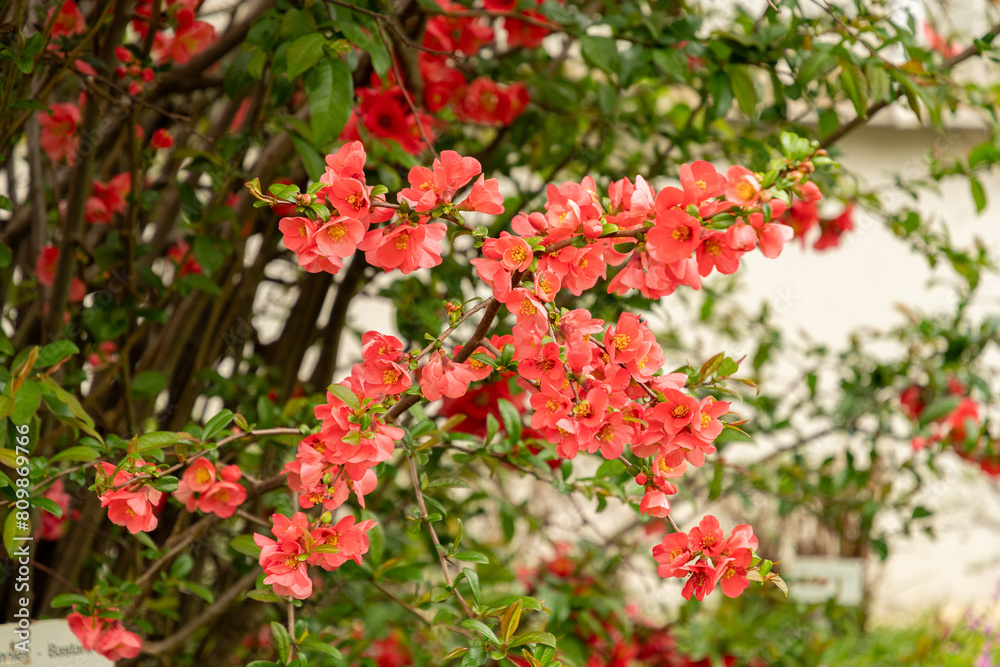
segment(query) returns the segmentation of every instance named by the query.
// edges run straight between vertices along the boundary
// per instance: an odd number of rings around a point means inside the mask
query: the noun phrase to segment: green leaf
[[[24,537],[30,535],[29,531],[18,528],[17,510],[11,508],[5,520],[3,530],[3,541],[7,552],[11,559],[15,559],[15,551],[22,542],[14,539],[18,537]]]
[[[744,66],[735,65],[726,69],[729,75],[733,93],[742,112],[750,118],[755,118],[758,99],[756,84],[748,68]]]
[[[41,348],[38,353],[38,357],[34,366],[36,368],[44,368],[50,366],[67,357],[79,353],[79,348],[69,340],[60,340],[49,344]]]
[[[29,500],[29,504],[40,508],[58,518],[63,517],[63,510],[56,502],[48,498],[40,497],[36,497]]]
[[[5,268],[10,265],[13,259],[13,254],[9,246],[0,242],[0,268]],[[2,205],[3,200],[11,201],[7,198],[0,195],[0,209],[11,210],[8,208],[4,209]]]
[[[555,636],[547,632],[528,632],[514,637],[509,645],[510,648],[535,643],[542,644],[554,648],[556,647],[556,640]]]
[[[484,637],[491,641],[495,646],[500,646],[502,643],[491,628],[481,621],[474,619],[467,619],[461,622],[462,627],[474,630]]]
[[[63,461],[90,462],[96,460],[99,456],[98,452],[89,446],[77,445],[58,452],[48,461],[52,463]]]
[[[587,62],[609,74],[613,74],[617,68],[618,54],[616,41],[610,37],[585,35],[580,38],[582,55]]]
[[[520,414],[515,406],[505,399],[498,399],[498,406],[507,436],[508,441],[513,444],[520,441],[522,432],[522,424]]]
[[[716,377],[720,378],[729,377],[739,369],[739,366],[735,360],[727,357],[721,362],[716,371]]]
[[[204,442],[210,440],[223,429],[230,424],[234,416],[232,411],[227,409],[223,409],[208,421],[203,430],[201,438]]]
[[[480,604],[481,594],[481,588],[478,574],[473,570],[469,568],[463,568],[462,572],[465,576],[470,586],[474,598],[477,604]]]
[[[452,555],[452,558],[468,562],[472,562],[485,564],[489,564],[489,558],[483,554],[475,551],[462,551]]]
[[[919,422],[920,426],[924,426],[953,412],[958,406],[962,399],[960,396],[948,396],[936,400],[926,407],[920,416]]]
[[[311,178],[316,179],[320,178],[325,171],[325,163],[322,157],[310,143],[294,132],[288,132],[294,147],[302,161],[307,173]]]
[[[335,647],[319,641],[310,640],[302,643],[301,648],[325,654],[334,658],[337,662],[346,664],[343,654]]]
[[[229,97],[234,99],[238,97],[239,93],[250,85],[256,77],[253,76],[250,70],[250,62],[253,56],[260,51],[256,50],[252,53],[248,51],[242,52],[228,64],[225,71],[223,83],[223,89],[225,94]]]
[[[305,76],[305,91],[309,106],[310,124],[313,134],[313,145],[318,148],[324,146],[336,138],[346,124],[354,101],[353,82],[349,69],[343,59],[321,59]]]
[[[134,534],[135,539],[136,539],[145,546],[153,551],[153,552],[158,554],[160,550],[146,532],[141,532]]]
[[[12,414],[15,408],[15,402],[13,398],[3,394],[0,398],[0,419],[5,418]]]
[[[818,125],[821,138],[828,136],[838,129],[840,124],[839,117],[835,110],[831,109],[824,109],[819,112],[819,118]]]
[[[855,108],[858,117],[867,118],[867,85],[862,72],[854,63],[846,60],[841,60],[841,75],[840,80],[844,91],[851,100]]]
[[[283,602],[285,600],[272,591],[268,590],[254,590],[247,593],[247,597],[258,601],[267,603],[270,602]]]
[[[885,561],[889,554],[889,549],[885,540],[881,538],[876,538],[871,541],[871,546],[881,561]]]
[[[144,452],[155,449],[161,449],[166,446],[182,441],[176,432],[162,431],[157,431],[145,434],[136,437],[136,451],[140,452]]]
[[[987,206],[987,202],[985,190],[981,181],[976,176],[970,176],[970,184],[972,196],[976,205],[977,213],[981,213]]]
[[[214,593],[207,587],[198,583],[187,581],[182,581],[177,585],[181,588],[195,594],[209,604],[213,603],[215,599]]]
[[[27,378],[14,396],[14,409],[11,415],[12,421],[16,424],[26,424],[37,411],[40,405],[41,399],[41,387],[39,383],[33,379]]]
[[[347,387],[341,384],[331,384],[328,388],[328,392],[332,394],[338,399],[348,406],[356,410],[360,409],[360,402],[355,393]]]
[[[193,253],[196,260],[204,271],[206,276],[213,276],[224,263],[226,254],[218,247],[224,243],[205,236],[199,236],[194,240],[193,247]]]
[[[519,599],[507,608],[501,620],[501,633],[505,644],[509,644],[519,625],[523,609],[523,602]]]
[[[254,538],[250,535],[240,535],[233,538],[230,542],[230,546],[237,552],[248,556],[256,560],[258,559],[262,549],[255,543]]]
[[[177,282],[178,287],[184,287],[187,291],[185,294],[190,292],[190,290],[196,289],[215,296],[221,296],[221,291],[218,285],[212,280],[203,274],[190,273],[181,277]],[[151,373],[156,371],[147,371]]]
[[[90,604],[88,600],[84,595],[69,593],[58,594],[50,603],[51,608],[60,608],[69,607],[75,604],[77,605],[86,606]]]
[[[141,372],[136,375],[132,378],[132,391],[140,397],[149,398],[155,398],[167,385],[167,380],[165,376],[158,371],[150,370]]]
[[[311,33],[298,38],[289,45],[286,53],[287,65],[286,71],[289,78],[294,79],[313,67],[324,56],[324,47],[327,41],[325,36],[320,33]]]
[[[280,661],[284,663],[288,662],[290,651],[291,639],[287,631],[283,625],[276,621],[271,622],[272,636]]]
[[[374,39],[378,29],[373,25],[369,31],[370,35],[358,25],[344,22],[337,26],[347,39],[356,46],[369,54],[373,68],[380,76],[384,77],[391,66],[391,60],[387,49],[380,39]]]

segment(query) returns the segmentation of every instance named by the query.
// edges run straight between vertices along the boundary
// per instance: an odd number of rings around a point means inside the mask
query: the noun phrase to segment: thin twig
[[[398,66],[395,56],[390,51],[390,61],[394,75],[413,116],[418,128],[421,137],[435,158],[439,157],[432,143],[426,133],[420,116],[412,98],[406,86]],[[377,20],[376,24],[383,41],[388,48],[389,43],[381,20]]]
[[[407,458],[412,484],[416,497],[418,506],[421,512],[421,518],[425,520],[434,548],[439,560],[446,582],[453,592],[466,614],[471,618],[476,616],[469,605],[455,585],[446,557],[441,550],[441,544],[432,523],[426,520],[429,516],[420,486],[419,476],[413,455],[407,453]]]

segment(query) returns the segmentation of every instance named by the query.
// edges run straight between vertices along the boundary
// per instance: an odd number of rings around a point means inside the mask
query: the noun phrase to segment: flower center
[[[711,238],[706,241],[705,246],[706,252],[711,255],[717,257],[721,254],[722,250],[721,244],[719,240],[715,238]]]
[[[701,419],[701,427],[703,428],[708,426],[712,419],[710,415],[706,413],[707,414],[702,414]]]
[[[682,418],[688,416],[690,412],[690,409],[687,405],[681,404],[674,406],[671,412],[672,416],[676,418]]]
[[[399,378],[399,372],[395,369],[389,369],[384,371],[382,380],[383,384],[390,385],[396,383]]]
[[[578,418],[584,418],[592,415],[593,411],[591,406],[587,400],[583,400],[574,407],[573,411],[573,415]]]
[[[348,195],[347,200],[348,204],[356,211],[361,210],[364,206],[364,196],[359,192],[355,192]]]
[[[752,199],[756,193],[756,191],[752,184],[744,180],[736,184],[735,187],[736,192],[739,198],[746,200]]]
[[[623,334],[617,334],[613,336],[613,341],[616,349],[620,350],[624,350],[631,342],[631,338],[627,335]]]
[[[397,236],[395,240],[395,246],[397,250],[404,250],[408,248],[408,244],[409,236],[406,234],[402,234]]]
[[[196,481],[200,484],[205,484],[211,482],[211,474],[207,469],[203,468],[199,468],[196,474]]]
[[[525,299],[521,301],[520,312],[525,315],[529,315],[537,312],[534,306],[529,299]]]
[[[683,225],[677,227],[672,231],[671,236],[674,240],[681,242],[687,241],[691,237],[691,232],[689,228]]]
[[[527,256],[526,252],[523,248],[519,247],[512,248],[511,257],[515,263],[519,264],[523,262]]]
[[[344,237],[346,233],[343,226],[339,224],[333,225],[328,228],[328,234],[330,238],[334,241],[339,241]]]

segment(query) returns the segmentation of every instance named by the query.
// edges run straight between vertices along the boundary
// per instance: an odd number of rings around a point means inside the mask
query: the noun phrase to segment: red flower
[[[69,166],[74,166],[76,161],[76,154],[79,144],[79,137],[75,136],[77,127],[81,120],[80,110],[76,105],[64,103],[50,105],[51,115],[45,112],[38,112],[38,120],[41,130],[40,145],[51,161],[57,162],[65,158]]]
[[[690,257],[700,243],[702,228],[698,220],[684,212],[677,209],[661,210],[658,204],[657,209],[656,225],[650,229],[646,236],[646,243],[647,251],[654,260],[663,263],[671,263]]]
[[[155,149],[165,149],[170,148],[175,144],[169,131],[163,128],[159,128],[153,134],[151,140],[151,146]]]
[[[187,63],[192,56],[204,50],[216,37],[215,29],[211,24],[201,21],[193,21],[187,25],[178,28],[173,39],[170,43],[168,50],[169,57],[175,62],[182,65]]]
[[[64,0],[62,4],[58,7],[58,12],[52,25],[51,38],[55,38],[75,35],[84,33],[86,30],[86,25],[84,17],[78,5],[72,0]],[[56,7],[52,7],[47,14],[47,22],[52,20],[53,15],[56,11]]]
[[[431,353],[427,362],[421,370],[420,379],[420,385],[421,391],[426,398],[431,401],[439,400],[443,395],[451,398],[458,398],[464,395],[475,378],[469,368],[462,364],[457,364],[449,358],[442,351],[438,350]]]

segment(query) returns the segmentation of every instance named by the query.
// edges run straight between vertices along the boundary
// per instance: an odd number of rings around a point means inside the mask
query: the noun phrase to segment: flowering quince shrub
[[[870,6],[862,14],[817,13],[788,0],[720,27],[703,22],[699,3],[681,2],[666,11],[633,1],[599,7],[578,1],[430,0],[396,6],[375,2],[251,0],[222,8],[195,0],[14,2],[0,12],[0,364],[0,513],[6,558],[32,536],[32,618],[65,617],[84,648],[128,665],[659,665],[762,665],[759,633],[708,647],[683,646],[693,608],[717,590],[715,619],[760,604],[759,620],[786,614],[770,518],[807,512],[835,532],[844,556],[886,556],[875,516],[892,512],[908,531],[931,515],[902,484],[934,473],[934,457],[956,453],[994,476],[998,468],[991,408],[997,390],[978,358],[998,340],[996,322],[967,308],[993,264],[983,246],[963,248],[915,209],[887,210],[879,194],[836,163],[838,141],[895,100],[940,126],[942,109],[967,108],[997,118],[993,91],[952,75],[965,59],[996,57],[991,35],[943,35],[945,6],[909,31]],[[952,270],[961,287],[954,314],[908,314],[907,324],[883,335],[907,348],[887,360],[854,338],[845,352],[798,346],[744,299],[742,266],[788,254],[847,247],[876,218],[932,264]],[[988,196],[977,175],[1000,161],[989,140],[958,158],[941,150],[897,182],[908,192],[945,177],[966,177],[978,211]],[[755,463],[734,466],[725,448],[746,441],[794,443]],[[801,455],[800,447],[826,431],[845,445],[822,463]],[[767,650],[768,664],[811,664],[811,649]],[[907,66],[855,48],[859,40],[882,46],[889,34]],[[778,395],[777,364],[805,369],[793,390]],[[643,595],[626,592],[624,568],[645,575]],[[887,442],[914,443],[901,466],[885,452]],[[685,309],[689,324],[665,326],[658,314]],[[391,304],[391,324],[376,324],[371,303]],[[704,340],[718,340],[747,356],[705,350]],[[622,526],[605,526],[604,510],[621,511]],[[859,442],[870,445],[870,464],[853,455]],[[805,124],[792,99],[817,112]],[[7,609],[21,605],[13,590],[2,590]],[[677,620],[661,606],[686,601]],[[824,427],[803,432],[802,415]]]

